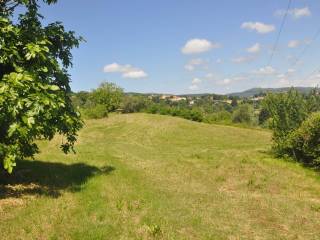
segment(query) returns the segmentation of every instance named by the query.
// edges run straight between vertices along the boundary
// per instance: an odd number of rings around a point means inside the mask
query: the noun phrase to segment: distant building
[[[264,96],[258,96],[260,97],[254,97],[250,99],[253,101],[260,101],[264,99]]]
[[[161,100],[165,100],[171,97],[170,95],[164,95],[160,96],[160,98]]]
[[[226,100],[214,100],[214,103],[224,103],[231,104],[232,102],[233,101],[228,99]]]
[[[177,102],[185,100],[186,102],[187,98],[186,97],[172,96],[171,95],[170,101],[175,102]]]

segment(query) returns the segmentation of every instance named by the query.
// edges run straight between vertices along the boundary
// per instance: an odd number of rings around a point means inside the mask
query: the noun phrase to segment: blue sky
[[[103,81],[114,82],[128,91],[143,92],[184,93],[195,93],[204,92],[225,93],[243,90],[253,87],[316,86],[320,80],[320,76],[316,69],[320,69],[320,36],[313,38],[320,26],[320,2],[316,0],[293,0],[273,58],[269,65],[269,60],[288,2],[287,0],[222,0],[163,0],[159,1],[141,0],[72,0],[64,1],[60,0],[58,4],[49,7],[43,6],[41,12],[46,18],[45,22],[62,21],[68,30],[74,30],[87,40],[74,53],[74,66],[70,71],[72,78],[72,87],[73,91],[88,90],[96,87]],[[294,60],[306,48],[298,62]]]

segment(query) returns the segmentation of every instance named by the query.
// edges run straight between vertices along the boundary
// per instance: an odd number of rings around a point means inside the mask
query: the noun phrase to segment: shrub
[[[81,112],[84,117],[85,118],[92,119],[96,119],[103,118],[108,116],[108,110],[106,106],[102,104],[98,104],[90,108],[81,109],[83,110]]]
[[[240,105],[234,112],[232,117],[232,121],[235,123],[241,123],[250,124],[254,123],[254,110],[252,106],[248,104],[242,104],[244,105]]]
[[[266,108],[262,108],[260,112],[259,113],[258,120],[260,125],[264,125],[270,117],[270,113],[269,112]]]
[[[289,143],[288,154],[292,155],[299,161],[309,165],[320,167],[320,112],[316,112],[318,113],[313,113],[310,117],[305,120],[297,130],[292,133],[289,139]]]
[[[122,108],[124,113],[129,113],[140,112],[145,109],[146,109],[149,104],[146,98],[142,96],[125,96],[123,99],[120,107]]]
[[[189,119],[193,121],[202,122],[203,120],[203,115],[201,111],[196,109],[192,109],[189,113]]]
[[[206,115],[204,121],[208,123],[229,123],[231,122],[232,114],[227,111],[223,110],[215,113],[209,114]]]
[[[291,89],[288,93],[268,94],[263,103],[264,108],[270,113],[270,127],[273,131],[273,138],[274,142],[273,147],[278,156],[279,155],[287,154],[287,149],[290,148],[288,141],[288,136],[294,132],[301,124],[305,119],[307,115],[306,101],[304,97],[294,89]]]
[[[148,113],[152,114],[156,114],[158,109],[156,104],[151,104],[151,105],[147,107],[145,111]]]

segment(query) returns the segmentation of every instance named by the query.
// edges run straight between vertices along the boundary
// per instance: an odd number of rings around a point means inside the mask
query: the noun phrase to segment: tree
[[[235,123],[241,123],[252,124],[254,121],[254,110],[252,106],[248,104],[242,104],[237,108],[233,114],[232,121]]]
[[[238,102],[236,98],[232,98],[231,106],[233,107],[237,107],[238,106]]]
[[[65,30],[63,25],[58,22],[43,26],[41,22],[42,17],[38,12],[38,0],[0,0],[0,127],[0,159],[5,170],[11,173],[18,160],[28,157],[33,157],[39,150],[34,140],[41,139],[51,140],[57,132],[66,138],[60,148],[66,153],[72,151],[76,140],[77,132],[83,125],[78,112],[73,108],[70,97],[71,91],[69,83],[70,79],[67,70],[72,64],[71,48],[78,47],[83,38],[76,37],[74,32]],[[22,12],[13,23],[17,5]],[[56,0],[42,0],[47,4],[56,3]]]
[[[122,108],[124,113],[130,113],[139,112],[147,108],[147,106],[151,104],[151,102],[144,96],[143,96],[128,95],[124,97],[121,104],[121,108]]]
[[[123,97],[123,89],[117,86],[116,84],[107,82],[104,82],[100,84],[100,85],[97,89],[93,90],[89,97],[89,101],[90,100],[96,105],[104,105],[108,113],[116,110],[120,105],[121,101]]]

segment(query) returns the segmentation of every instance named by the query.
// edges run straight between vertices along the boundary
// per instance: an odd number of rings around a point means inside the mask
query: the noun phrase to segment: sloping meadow
[[[1,176],[0,195],[0,239],[320,239],[320,184],[319,173],[304,168],[296,164],[279,159],[275,159],[269,154],[271,134],[266,131],[255,130],[193,122],[173,117],[143,114],[129,114],[127,115],[114,115],[106,119],[87,121],[85,127],[80,133],[76,155],[64,155],[58,150],[62,139],[58,137],[49,143],[45,142],[41,143],[41,152],[35,160],[20,162],[12,177]]]

